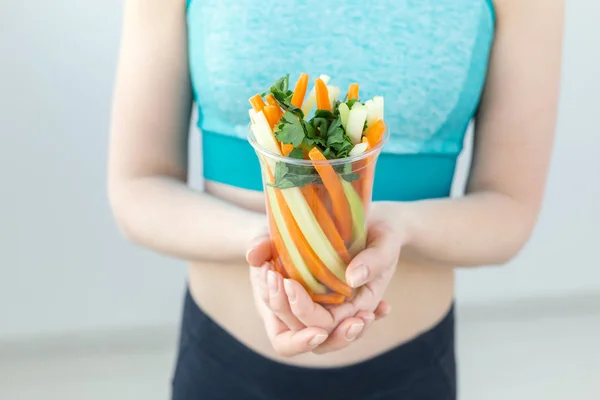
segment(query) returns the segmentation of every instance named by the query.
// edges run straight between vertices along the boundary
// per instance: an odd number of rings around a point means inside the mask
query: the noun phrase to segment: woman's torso
[[[392,134],[377,167],[373,200],[407,201],[449,196],[456,159],[462,149],[464,134],[476,110],[483,85],[494,28],[493,8],[487,0],[441,0],[364,2],[357,0],[333,3],[314,0],[284,2],[268,0],[259,3],[246,0],[191,0],[188,5],[188,33],[191,76],[202,134],[204,176],[208,193],[250,209],[261,209],[264,202],[257,158],[245,139],[250,95],[263,92],[277,77],[290,73],[292,81],[303,71],[313,78],[323,73],[332,77],[331,83],[344,88],[351,82],[360,82],[362,99],[382,94],[385,98],[385,120]],[[446,267],[410,263],[401,260],[396,274],[386,293],[386,300],[392,305],[392,314],[372,326],[364,337],[344,351],[324,356],[305,355],[286,361],[306,365],[340,365],[367,358],[405,341],[439,321],[449,308],[453,298],[453,271]],[[195,264],[190,267],[190,286],[193,297],[206,312],[242,342],[266,356],[276,358],[253,304],[247,265]]]

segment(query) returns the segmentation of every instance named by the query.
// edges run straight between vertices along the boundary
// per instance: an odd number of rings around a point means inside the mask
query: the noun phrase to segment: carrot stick
[[[310,290],[302,277],[295,267],[287,251],[279,232],[275,223],[270,217],[269,221],[271,229],[271,239],[276,249],[277,254],[281,259],[282,266],[288,276],[292,279],[298,282],[308,291]]]
[[[360,194],[363,204],[366,208],[371,198],[374,181],[375,168],[373,156],[372,156],[363,161],[366,163],[363,182],[362,181]],[[382,139],[386,129],[385,123],[380,119],[370,126],[365,134],[365,137],[369,143],[368,149],[370,149],[377,145]]]
[[[350,263],[351,259],[343,240],[336,228],[335,224],[328,211],[318,195],[317,189],[313,186],[308,185],[301,188],[302,192],[325,234],[335,250],[346,264]]]
[[[281,143],[281,149],[283,156],[288,156],[294,148],[295,147],[291,144],[287,144]]]
[[[259,94],[256,94],[249,99],[250,103],[255,111],[257,112],[262,111],[266,104],[262,98]]]
[[[277,106],[278,107],[271,105],[266,105],[263,110],[266,117],[272,129],[273,128],[279,123],[280,117],[279,107]]]
[[[291,104],[296,107],[300,108],[304,100],[307,89],[308,83],[308,74],[304,73],[301,73],[299,78],[294,89],[293,95],[291,100]]]
[[[317,105],[317,109],[320,110],[332,111],[327,87],[323,80],[318,77],[315,81],[315,89]]]
[[[371,148],[375,147],[382,139],[386,130],[386,126],[383,120],[379,119],[368,128],[364,135],[368,139],[369,147]]]
[[[275,192],[277,201],[291,236],[294,242],[297,246],[300,253],[306,262],[307,266],[316,279],[334,291],[342,294],[347,297],[351,297],[352,289],[347,285],[338,279],[321,261],[310,246],[297,224],[280,190],[276,188]]]
[[[352,237],[352,222],[349,205],[339,178],[332,166],[328,164],[319,163],[319,161],[326,161],[326,159],[317,147],[315,147],[309,151],[309,158],[313,161],[313,165],[318,173],[331,197],[332,203],[333,213],[341,235],[345,243],[349,243]]]
[[[359,89],[359,85],[356,83],[354,83],[349,86],[348,95],[347,94],[348,100],[358,100]]]
[[[345,299],[344,295],[338,293],[320,294],[313,294],[315,293],[311,294],[311,298],[315,303],[328,304],[339,304],[344,303]]]
[[[276,106],[279,107],[279,105],[272,94],[273,93],[268,93],[266,96],[267,103],[270,105]]]

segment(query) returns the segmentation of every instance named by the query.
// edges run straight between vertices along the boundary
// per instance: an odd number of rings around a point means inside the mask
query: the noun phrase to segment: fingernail
[[[350,278],[350,285],[355,288],[365,283],[368,277],[369,272],[367,266],[363,265],[362,265],[351,271]]]
[[[327,335],[325,334],[316,334],[310,341],[308,346],[315,347],[321,344],[327,339]]]
[[[358,323],[351,325],[351,326],[347,332],[346,337],[349,341],[354,340],[360,333],[363,329],[364,327],[364,323]]]
[[[267,282],[269,290],[272,294],[277,294],[279,289],[278,287],[275,273],[273,271],[269,270],[267,273]]]
[[[287,295],[290,303],[294,303],[296,300],[296,294],[293,285],[289,279],[285,279],[284,282],[284,288]]]
[[[364,316],[363,317],[364,321],[365,319],[365,324],[368,325],[374,321],[374,316],[373,314],[369,314]]]

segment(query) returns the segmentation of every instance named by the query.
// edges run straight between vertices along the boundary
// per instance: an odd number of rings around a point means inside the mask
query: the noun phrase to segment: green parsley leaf
[[[341,173],[341,177],[348,182],[352,182],[358,179],[359,179],[360,175],[352,170],[352,164],[350,163],[345,163],[347,164],[343,164],[342,172]]]
[[[288,155],[288,157],[298,159],[302,159],[304,158],[304,154],[301,148],[294,148]]]
[[[301,121],[295,115],[290,112],[285,112],[280,122],[279,129],[275,134],[276,138],[282,143],[287,144],[291,144],[295,147],[298,147],[303,141],[305,137],[305,133],[303,125]]]
[[[277,162],[275,169],[275,184],[268,184],[268,186],[274,187],[280,189],[285,189],[295,187],[301,187],[314,182],[317,181],[318,176],[313,167],[307,166],[300,166],[284,163],[286,162]]]

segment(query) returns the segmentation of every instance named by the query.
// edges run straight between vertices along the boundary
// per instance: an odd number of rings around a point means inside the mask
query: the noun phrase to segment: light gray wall
[[[0,10],[0,159],[0,338],[80,330],[103,329],[174,323],[178,320],[185,273],[184,264],[164,258],[128,244],[121,239],[112,221],[106,200],[105,182],[108,118],[120,27],[121,1],[109,0],[90,2],[70,0],[27,2],[3,0]],[[597,122],[600,88],[598,43],[600,30],[595,24],[600,11],[600,3],[590,0],[573,0],[569,2],[563,91],[557,141],[547,198],[535,236],[520,257],[505,268],[460,272],[458,284],[460,301],[471,304],[547,295],[565,295],[587,291],[600,292],[600,259],[597,248],[600,213],[599,169],[596,155],[600,145]],[[199,184],[197,169],[193,180]],[[198,159],[191,161],[198,168]]]

